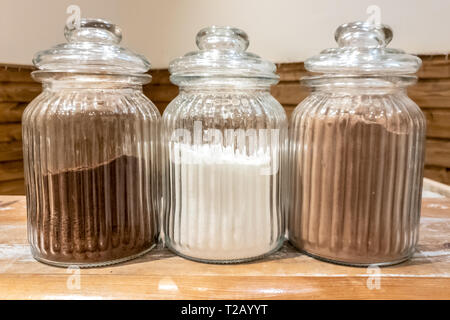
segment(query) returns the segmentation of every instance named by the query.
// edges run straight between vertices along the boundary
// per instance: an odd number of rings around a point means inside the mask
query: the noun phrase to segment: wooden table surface
[[[436,299],[450,299],[450,199],[424,199],[421,222],[420,239],[416,254],[411,260],[399,265],[378,269],[370,269],[340,266],[315,260],[296,251],[287,244],[277,253],[257,262],[235,265],[216,265],[197,263],[180,258],[164,249],[157,249],[138,259],[124,264],[102,268],[76,270],[53,267],[37,262],[32,258],[26,238],[26,205],[24,196],[0,196],[0,298],[7,299],[213,299]]]

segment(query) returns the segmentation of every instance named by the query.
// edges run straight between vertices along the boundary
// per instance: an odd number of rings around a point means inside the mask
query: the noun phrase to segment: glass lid
[[[107,21],[96,19],[82,19],[80,23],[80,28],[75,28],[69,29],[66,25],[64,34],[68,42],[57,45],[47,50],[38,52],[33,58],[33,62],[36,67],[43,71],[54,72],[71,72],[94,73],[121,74],[138,74],[147,72],[150,68],[150,64],[145,57],[120,46],[119,44],[122,39],[122,33],[119,27]]]
[[[170,63],[169,70],[171,74],[171,80],[175,83],[184,78],[193,77],[225,77],[254,78],[278,80],[279,76],[275,74],[276,70],[276,66],[272,62],[261,59],[259,56],[245,51],[249,45],[249,41],[246,33],[239,29],[226,26],[225,27],[211,26],[203,29],[199,31],[196,37],[196,44],[200,50],[188,53],[181,57],[174,60]]]
[[[418,57],[408,54],[401,50],[396,49],[386,48],[393,37],[392,29],[388,26],[379,24],[372,24],[364,22],[354,22],[340,25],[335,32],[335,39],[339,47],[324,50],[320,54],[310,58],[305,61],[305,67],[308,71],[312,72],[332,74],[357,75],[406,75],[416,73],[421,65],[421,61]]]

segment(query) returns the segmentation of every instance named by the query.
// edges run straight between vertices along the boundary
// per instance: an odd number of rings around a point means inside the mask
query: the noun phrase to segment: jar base
[[[152,246],[136,254],[122,258],[109,261],[97,262],[92,263],[88,263],[72,262],[74,263],[66,262],[57,262],[46,259],[38,256],[33,253],[33,258],[39,262],[52,266],[57,267],[65,268],[72,267],[85,268],[89,268],[104,267],[121,263],[129,261],[145,255],[156,247],[156,244],[153,244]]]
[[[293,246],[302,253],[315,259],[329,263],[346,266],[357,267],[385,267],[399,264],[404,262],[408,260],[413,256],[410,254],[401,258],[389,261],[375,262],[370,263],[368,262],[355,263],[346,261],[338,260],[318,255],[307,250],[298,248],[294,243],[290,241]]]
[[[181,253],[172,247],[167,243],[167,248],[172,252],[177,255],[188,260],[201,263],[212,264],[236,264],[249,262],[262,259],[274,253],[279,250],[282,246],[284,242],[283,240],[280,240],[278,244],[272,249],[266,253],[257,256],[245,258],[232,259],[228,260],[210,259],[204,259],[191,256]]]

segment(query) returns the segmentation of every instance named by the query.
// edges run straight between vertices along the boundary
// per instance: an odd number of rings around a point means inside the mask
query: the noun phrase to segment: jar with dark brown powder
[[[358,22],[342,25],[336,30],[336,39],[340,48],[326,50],[305,62],[306,70],[324,74],[303,79],[304,83],[312,88],[312,93],[297,107],[292,116],[290,128],[289,239],[292,244],[306,253],[324,260],[357,266],[394,264],[408,259],[413,253],[418,237],[424,157],[425,119],[419,107],[407,96],[406,87],[415,81],[414,74],[421,65],[420,59],[399,50],[386,48],[392,37],[392,30],[386,26]]]
[[[117,26],[102,20],[82,20],[79,29],[66,27],[65,34],[68,42],[38,53],[33,60],[39,70],[32,73],[35,79],[42,82],[44,90],[26,109],[23,116],[23,135],[28,221],[28,236],[33,255],[38,260],[52,265],[90,267],[116,263],[131,259],[147,252],[155,245],[157,237],[157,227],[160,198],[159,124],[160,114],[154,105],[143,94],[141,86],[151,80],[147,72],[151,65],[145,58],[119,46],[121,31]]]

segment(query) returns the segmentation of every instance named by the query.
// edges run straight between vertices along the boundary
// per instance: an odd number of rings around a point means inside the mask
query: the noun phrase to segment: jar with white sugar
[[[275,65],[254,54],[246,52],[249,42],[246,34],[241,30],[229,27],[213,27],[201,29],[197,36],[197,44],[200,50],[174,60],[170,63],[171,81],[180,87],[180,93],[168,106],[163,116],[164,176],[164,230],[166,245],[177,254],[198,261],[218,263],[242,262],[262,257],[277,250],[282,244],[284,235],[282,178],[287,147],[287,119],[283,108],[270,94],[270,86],[278,82]]]

